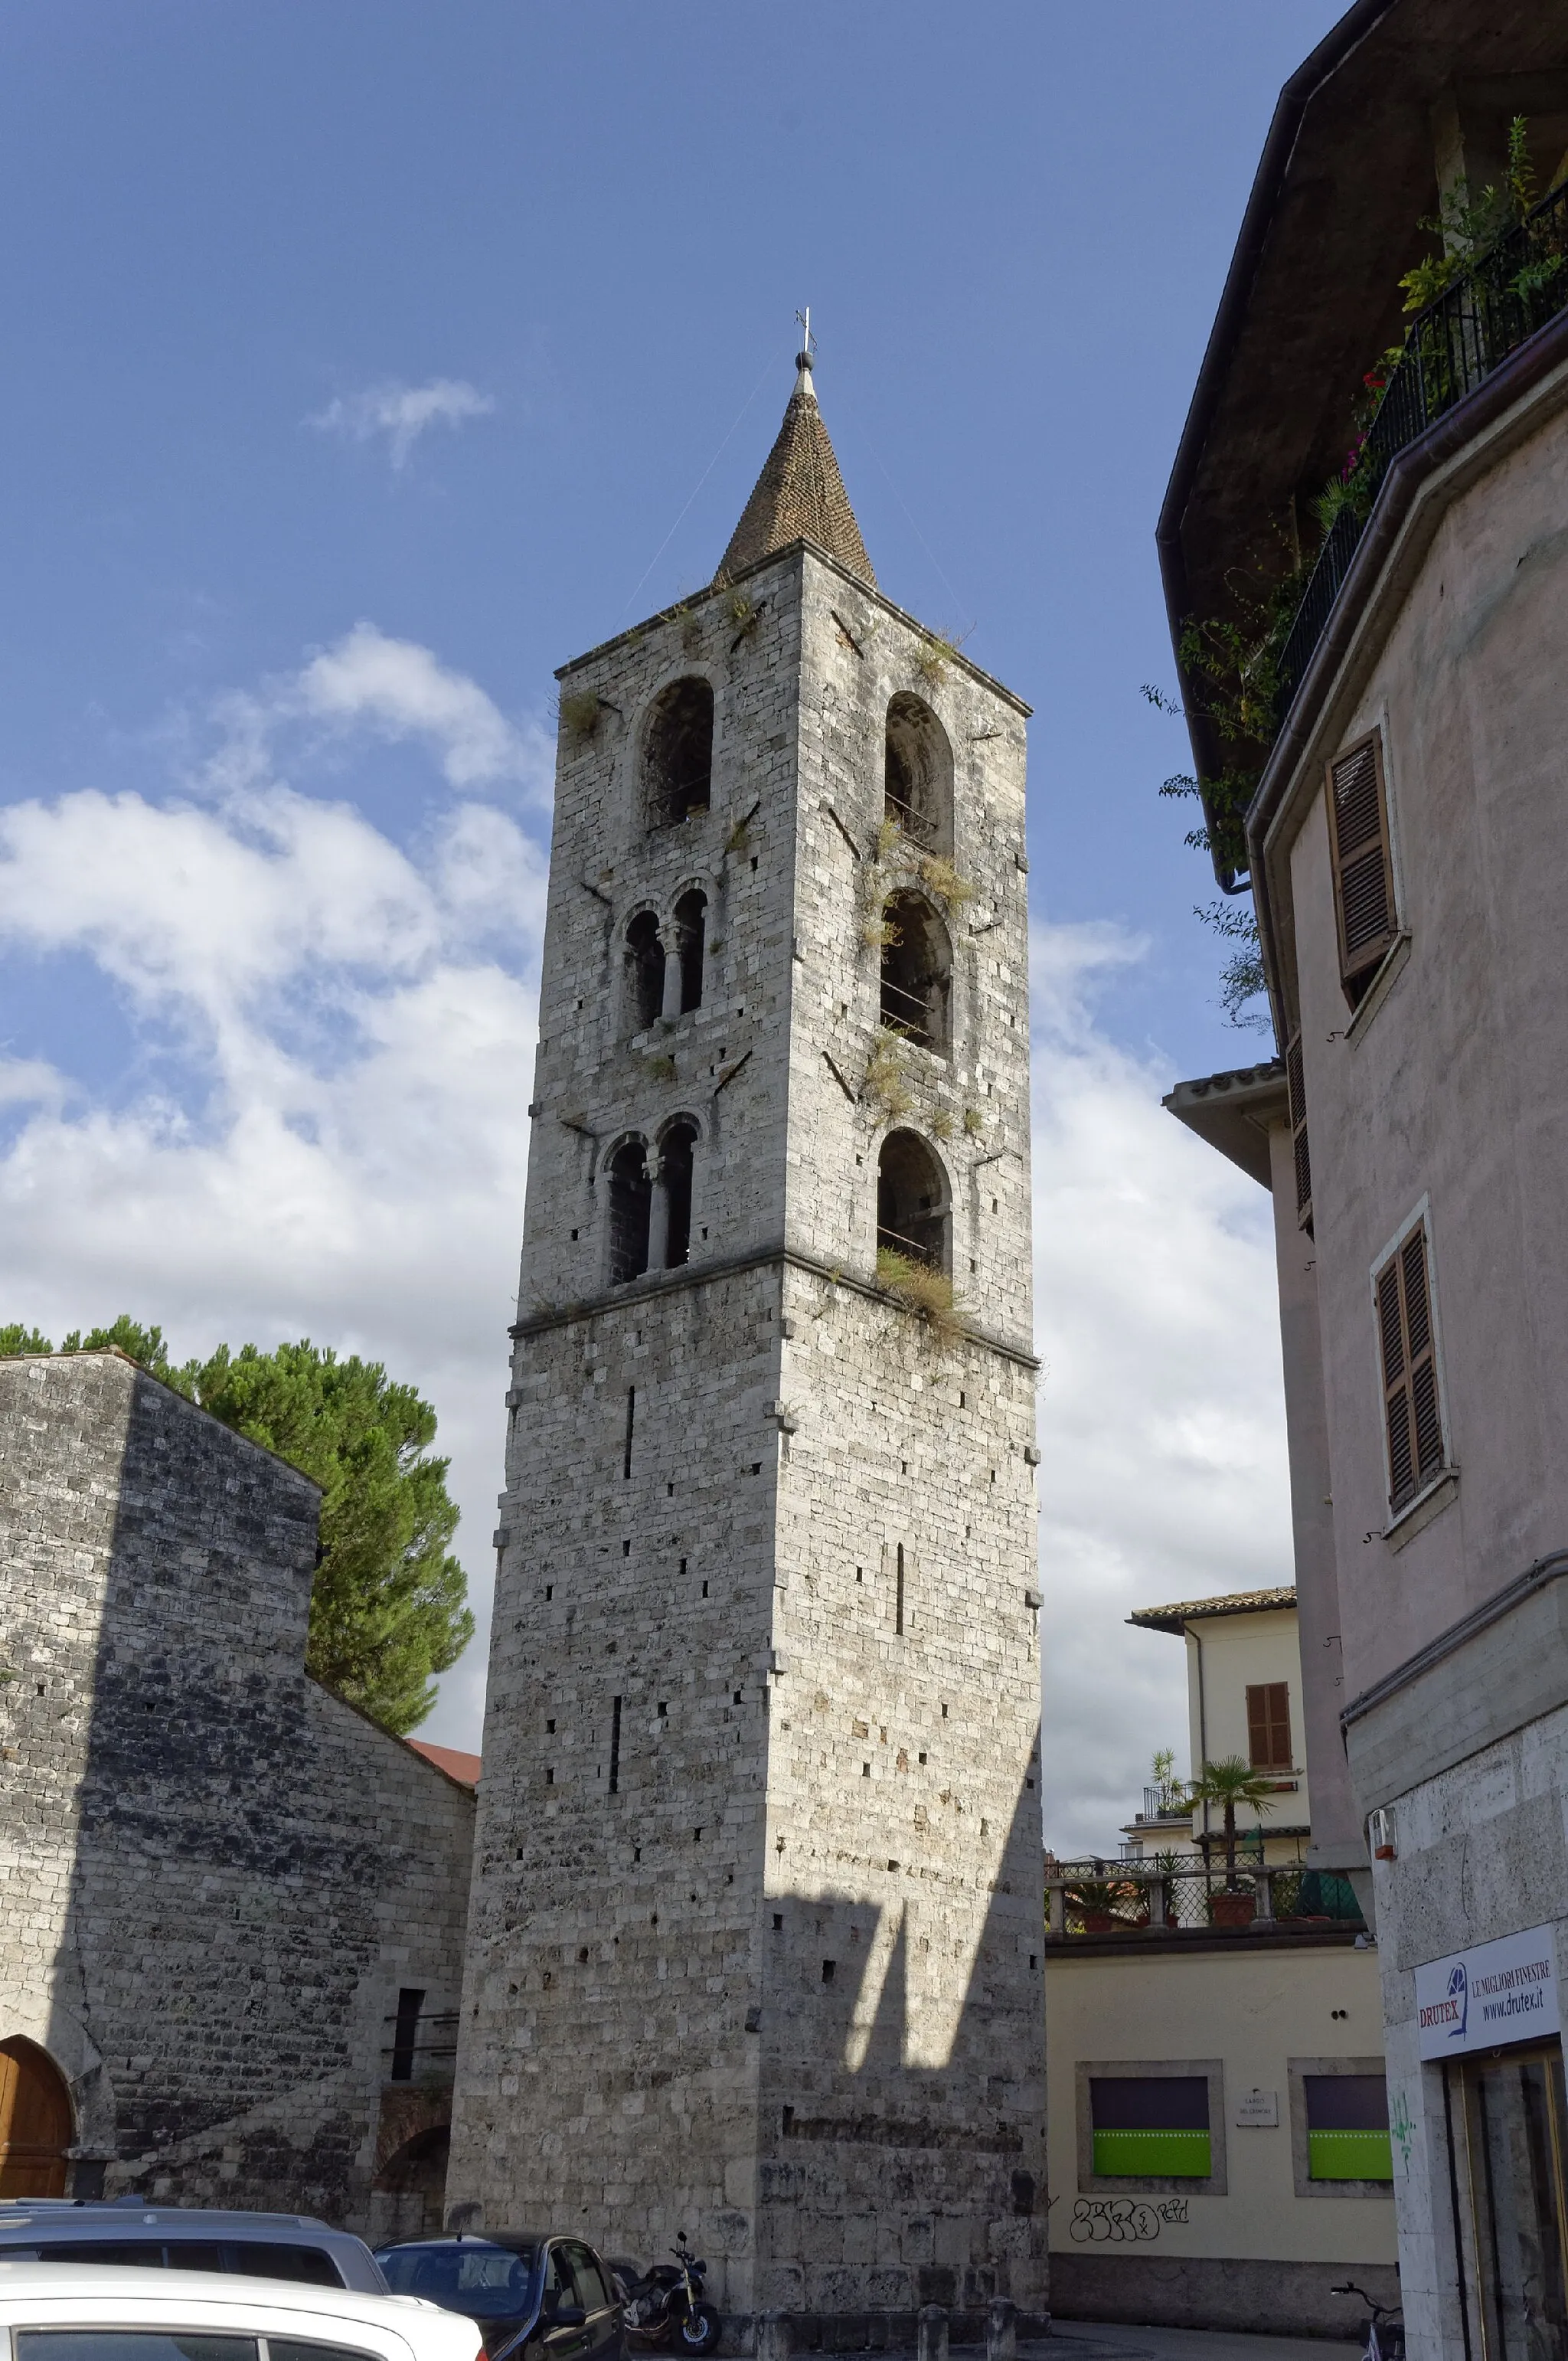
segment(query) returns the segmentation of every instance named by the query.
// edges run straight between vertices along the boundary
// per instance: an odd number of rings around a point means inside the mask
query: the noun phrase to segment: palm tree
[[[1188,1807],[1206,1805],[1222,1807],[1228,1889],[1234,1890],[1236,1861],[1236,1809],[1239,1804],[1253,1806],[1261,1814],[1274,1807],[1276,1782],[1266,1774],[1255,1771],[1243,1757],[1234,1756],[1206,1763],[1201,1777],[1188,1784],[1182,1801]]]

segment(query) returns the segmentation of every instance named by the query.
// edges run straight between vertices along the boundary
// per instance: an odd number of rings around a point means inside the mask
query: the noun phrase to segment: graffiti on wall
[[[1125,2197],[1098,2199],[1079,2197],[1069,2226],[1071,2238],[1078,2243],[1146,2243],[1157,2239],[1165,2224],[1179,2225],[1189,2223],[1189,2199],[1176,2198],[1155,2202],[1139,2201]]]

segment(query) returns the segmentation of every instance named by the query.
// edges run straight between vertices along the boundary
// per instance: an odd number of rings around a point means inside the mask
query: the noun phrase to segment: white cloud
[[[461,789],[514,779],[542,793],[550,774],[554,751],[537,724],[515,727],[474,680],[445,668],[424,646],[389,636],[363,620],[334,645],[308,661],[281,706],[337,727],[369,726],[389,739],[422,738],[437,754],[449,785]]]
[[[14,1040],[0,1046],[0,1312],[55,1333],[126,1311],[164,1326],[177,1353],[304,1334],[380,1356],[435,1401],[465,1521],[458,1541],[484,1615],[527,1148],[545,851],[520,818],[476,792],[537,762],[528,733],[427,651],[362,625],[296,674],[225,706],[221,755],[164,802],[97,788],[0,808],[0,952],[79,964],[118,994],[139,1045],[130,1089],[100,1090]],[[1093,1014],[1096,983],[1143,953],[1113,926],[1043,927],[1035,942],[1036,1294],[1039,1335],[1046,1829],[1059,1850],[1105,1848],[1136,1803],[1154,1746],[1186,1741],[1184,1654],[1178,1642],[1125,1628],[1133,1606],[1289,1577],[1277,1321],[1264,1193],[1182,1130],[1158,1105],[1170,1073],[1110,1041]],[[344,767],[389,736],[410,739],[440,766],[425,821],[398,844],[345,791]],[[477,1744],[486,1656],[482,1639],[447,1681],[430,1734]],[[323,728],[333,739],[332,799],[306,791]]]
[[[440,378],[414,387],[392,379],[334,400],[305,423],[360,443],[385,436],[393,469],[403,469],[419,437],[435,424],[455,427],[471,419],[493,413],[496,401],[466,381]]]
[[[1174,1074],[1114,1045],[1095,1025],[1090,998],[1095,975],[1138,953],[1112,929],[1043,927],[1035,939],[1035,1162],[1036,1334],[1044,1366],[1039,1400],[1045,1825],[1058,1852],[1114,1850],[1119,1828],[1139,1806],[1154,1748],[1171,1743],[1186,1763],[1186,1653],[1178,1640],[1126,1627],[1133,1608],[1292,1579],[1278,1329],[1267,1194],[1178,1125],[1159,1103]]]
[[[341,796],[327,802],[269,773],[282,719],[308,705],[297,680],[240,702],[248,739],[225,707],[225,748],[201,800],[84,790],[0,808],[0,953],[79,962],[113,986],[131,1019],[150,1082],[95,1093],[38,1060],[0,1055],[0,1102],[11,1114],[0,1170],[0,1319],[24,1317],[53,1334],[127,1311],[164,1327],[177,1354],[305,1334],[382,1358],[435,1401],[464,1521],[459,1542],[484,1616],[526,1153],[544,876],[544,850],[510,813],[436,789],[429,820],[401,847]],[[442,762],[480,709],[480,693],[419,649],[384,642],[429,693],[419,734]],[[483,1647],[449,1677],[443,1722],[461,1739],[478,1720]],[[343,693],[334,716],[364,752],[383,730],[381,692]]]

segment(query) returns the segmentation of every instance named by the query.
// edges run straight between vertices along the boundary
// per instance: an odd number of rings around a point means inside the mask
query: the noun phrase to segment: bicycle
[[[1331,2289],[1335,2295],[1356,2295],[1370,2308],[1370,2316],[1362,2324],[1364,2342],[1362,2361],[1406,2361],[1405,2330],[1400,2308],[1382,2306],[1365,2290],[1351,2281]]]

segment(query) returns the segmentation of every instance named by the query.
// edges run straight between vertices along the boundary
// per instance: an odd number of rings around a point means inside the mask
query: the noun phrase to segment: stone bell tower
[[[448,2199],[466,2224],[576,2226],[608,2251],[656,2258],[685,2229],[725,2313],[911,2314],[923,2301],[1045,2307],[1044,2074],[1023,705],[878,590],[803,357],[781,432],[710,588],[563,667],[554,845],[477,1856]]]

